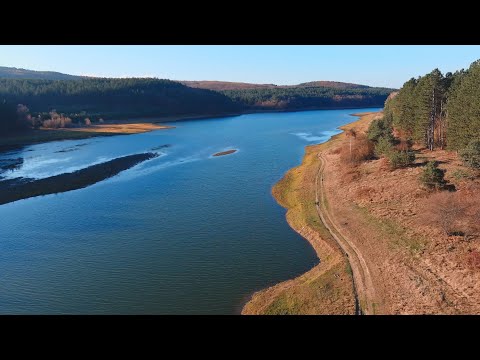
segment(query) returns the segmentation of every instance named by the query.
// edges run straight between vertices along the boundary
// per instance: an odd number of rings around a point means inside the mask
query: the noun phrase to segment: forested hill
[[[75,80],[82,79],[82,76],[78,76],[49,71],[37,71],[18,68],[10,67],[6,67],[0,66],[0,78],[25,79],[34,79],[57,80]]]
[[[200,88],[218,91],[229,90],[240,90],[244,89],[265,88],[274,88],[278,85],[270,84],[261,84],[247,83],[237,82],[215,81],[179,81],[184,85],[195,88]]]
[[[66,127],[81,123],[97,122],[101,119],[122,119],[138,117],[195,116],[214,116],[257,111],[279,111],[360,107],[381,107],[392,89],[370,87],[362,85],[325,81],[306,83],[293,86],[279,86],[272,84],[256,84],[210,81],[188,82],[184,84],[175,81],[152,78],[106,78],[82,77],[52,72],[41,72],[21,69],[0,67],[0,132],[10,132],[31,127],[50,126]],[[17,117],[15,111],[19,112]]]
[[[315,81],[292,85],[258,84],[220,81],[182,81],[186,86],[213,90],[221,92],[247,110],[291,110],[352,107],[382,107],[387,97],[395,89],[371,87],[364,85],[331,81]]]
[[[126,79],[100,78],[87,78],[75,81],[65,80],[0,79],[0,100],[13,104],[25,104],[33,114],[47,113],[55,109],[58,113],[62,113],[74,120],[89,117],[94,121],[100,117],[105,119],[112,118],[121,118],[141,116],[198,115],[214,115],[241,111],[241,107],[223,94],[209,90],[191,88],[170,80],[130,78]]]
[[[221,92],[230,98],[235,102],[251,110],[289,110],[312,109],[322,109],[357,107],[382,107],[386,99],[393,89],[384,88],[362,87],[348,87],[340,88],[336,87],[314,86],[291,86],[287,87],[263,88],[235,90],[226,90]]]
[[[331,81],[314,81],[310,82],[302,83],[295,86],[300,87],[322,87],[338,89],[366,89],[370,88],[369,86],[357,84],[341,82]]]

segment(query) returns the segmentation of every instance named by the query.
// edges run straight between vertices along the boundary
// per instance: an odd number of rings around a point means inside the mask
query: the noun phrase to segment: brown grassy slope
[[[461,236],[446,236],[439,227],[424,221],[425,205],[432,194],[421,188],[418,178],[422,170],[422,165],[426,160],[435,159],[441,162],[440,167],[447,170],[446,178],[457,187],[458,192],[467,191],[479,181],[466,179],[457,175],[469,172],[461,164],[456,154],[444,151],[430,151],[419,150],[417,155],[418,159],[415,167],[391,171],[383,159],[366,162],[357,167],[347,167],[340,162],[339,150],[327,152],[326,179],[325,184],[329,199],[330,213],[339,220],[340,228],[360,250],[367,262],[375,283],[375,288],[381,300],[379,305],[380,313],[398,314],[435,314],[480,313],[480,271],[469,266],[469,258],[473,252],[480,250],[478,240],[465,241]],[[476,196],[476,203],[480,205],[480,193],[471,191],[471,196]],[[354,125],[358,131],[367,128],[358,123]]]
[[[369,88],[367,87],[369,86],[350,83],[331,81],[312,81],[310,82],[302,83],[296,86],[311,87],[326,87],[338,89],[355,88]]]

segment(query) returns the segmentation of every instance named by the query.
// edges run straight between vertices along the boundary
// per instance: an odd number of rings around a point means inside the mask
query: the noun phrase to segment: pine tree
[[[454,80],[447,105],[447,140],[449,149],[460,150],[465,148],[472,139],[479,136],[480,132],[480,60],[476,60],[466,72],[460,72]]]
[[[417,79],[412,78],[404,84],[399,93],[394,99],[392,99],[390,107],[392,108],[393,118],[393,126],[404,131],[404,132],[410,136],[412,136],[415,122],[416,118],[416,114],[415,89],[417,85]]]

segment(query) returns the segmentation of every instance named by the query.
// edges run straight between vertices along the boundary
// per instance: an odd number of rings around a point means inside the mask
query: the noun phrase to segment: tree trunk
[[[435,86],[432,91],[432,101],[429,124],[427,132],[427,145],[428,149],[432,151],[434,147],[434,135],[435,121],[436,109]]]

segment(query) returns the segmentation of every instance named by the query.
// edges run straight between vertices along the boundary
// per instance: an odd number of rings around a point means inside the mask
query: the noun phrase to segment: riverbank
[[[451,214],[449,206],[460,207],[467,203],[473,204],[469,211],[478,210],[480,178],[462,164],[456,153],[443,150],[429,151],[423,148],[414,147],[417,159],[412,167],[391,170],[385,159],[369,160],[357,165],[346,165],[342,160],[342,151],[348,151],[350,139],[343,132],[324,144],[307,147],[302,164],[288,172],[282,180],[274,186],[272,193],[280,204],[287,209],[287,222],[311,243],[321,260],[320,265],[305,274],[256,293],[243,309],[244,314],[288,313],[305,314],[328,314],[351,313],[351,302],[342,302],[331,293],[331,288],[337,285],[337,292],[348,294],[347,284],[328,282],[328,270],[322,275],[317,267],[332,268],[339,257],[329,246],[332,233],[346,251],[353,270],[356,292],[363,314],[480,314],[480,244],[474,240],[478,237],[478,222],[465,223],[474,213],[466,215],[452,225],[468,229],[469,237],[460,233],[446,234],[442,228],[445,224],[443,214]],[[445,179],[456,191],[431,192],[421,186],[419,179],[423,166],[430,160],[435,160],[446,173]],[[325,226],[317,224],[318,218],[313,205],[316,198],[313,190],[315,173],[321,164],[322,172],[317,190],[322,191],[325,198],[318,207],[332,231],[325,232]],[[369,125],[380,114],[366,113],[359,120],[340,128],[346,130],[354,128],[357,134],[365,133]],[[330,286],[316,287],[324,295],[316,294],[309,288],[320,279]],[[311,305],[313,300],[317,301],[316,308]],[[440,198],[448,199],[447,206]],[[346,269],[341,276],[349,274]],[[303,293],[311,294],[307,298]]]
[[[42,179],[24,179],[24,178],[0,181],[0,205],[19,200],[37,196],[59,193],[83,188],[109,178],[142,162],[158,156],[156,153],[144,153],[131,155],[118,158],[69,173],[62,174]]]
[[[353,283],[353,273],[348,261],[342,249],[320,218],[316,203],[318,181],[317,177],[322,162],[318,154],[339,146],[343,142],[344,133],[333,137],[324,144],[307,146],[301,165],[290,170],[284,176],[272,189],[272,194],[279,204],[287,210],[286,219],[290,226],[307,240],[311,244],[320,260],[319,264],[306,273],[294,279],[283,282],[266,289],[256,292],[243,308],[242,314],[356,314],[356,293]],[[352,126],[357,126],[361,123],[369,123],[377,113],[364,113],[362,119],[340,128],[345,130]]]

